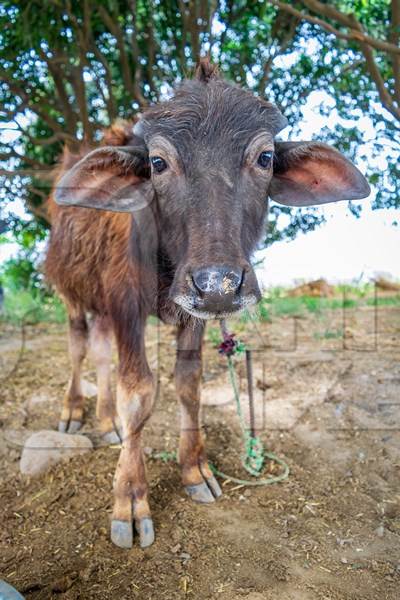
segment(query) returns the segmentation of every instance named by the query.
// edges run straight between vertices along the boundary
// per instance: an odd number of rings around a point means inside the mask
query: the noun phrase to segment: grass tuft
[[[40,292],[29,290],[14,290],[6,289],[4,295],[4,303],[0,316],[1,320],[17,325],[23,322],[27,324],[35,324],[40,322],[63,323],[66,321],[66,311],[63,303],[56,295],[46,294]]]

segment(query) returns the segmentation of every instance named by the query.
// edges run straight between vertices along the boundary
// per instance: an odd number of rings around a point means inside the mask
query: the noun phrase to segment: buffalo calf
[[[146,110],[134,127],[115,134],[108,144],[84,155],[63,174],[56,187],[52,231],[48,259],[48,274],[66,301],[70,317],[72,374],[61,417],[61,428],[72,433],[81,424],[83,409],[79,370],[88,343],[93,347],[99,380],[98,414],[104,435],[112,436],[119,417],[123,442],[115,477],[115,499],[111,529],[112,540],[120,547],[132,546],[134,523],[143,548],[153,542],[154,537],[140,434],[151,412],[155,393],[154,380],[146,359],[144,333],[147,316],[154,315],[177,326],[176,384],[181,406],[181,434],[178,454],[184,487],[195,502],[210,503],[222,492],[208,465],[199,419],[202,339],[205,321],[229,316],[259,301],[260,292],[250,259],[264,230],[268,198],[289,206],[305,206],[366,197],[370,190],[362,174],[339,152],[320,142],[278,142],[275,137],[288,123],[276,106],[220,78],[215,67],[204,59],[197,70],[195,78],[180,85],[171,99]],[[115,335],[119,357],[116,410],[112,401],[109,383],[110,333]],[[88,328],[85,314],[91,312],[94,324]]]

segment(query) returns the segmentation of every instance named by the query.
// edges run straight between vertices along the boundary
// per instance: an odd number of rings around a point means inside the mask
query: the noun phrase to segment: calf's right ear
[[[56,186],[55,195],[55,200],[58,205],[84,207],[119,212],[129,212],[142,209],[153,200],[153,190],[149,175],[148,157],[145,149],[141,146],[131,146],[115,147],[109,146],[92,151],[66,172]]]

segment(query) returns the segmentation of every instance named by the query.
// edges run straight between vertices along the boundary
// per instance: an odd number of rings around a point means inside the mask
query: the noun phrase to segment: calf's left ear
[[[316,205],[343,200],[349,200],[365,198],[370,194],[370,188],[365,178],[357,168],[339,152],[327,145],[316,142],[275,142],[274,170],[268,193],[272,200],[288,206],[303,206]]]

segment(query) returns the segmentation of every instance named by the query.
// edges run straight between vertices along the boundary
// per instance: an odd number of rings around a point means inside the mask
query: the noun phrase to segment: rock
[[[0,599],[3,600],[24,600],[23,596],[18,593],[17,590],[2,580],[0,580]]]
[[[386,505],[385,504],[384,512],[385,516],[386,516],[391,519],[399,518],[400,514],[400,504],[396,503],[391,503]]]
[[[347,544],[352,544],[354,540],[351,538],[345,539],[337,537],[336,540],[337,544],[341,546],[345,546]]]
[[[97,386],[91,382],[83,379],[81,384],[82,386],[82,390],[83,396],[87,398],[91,398],[97,396]]]
[[[186,564],[190,559],[191,561],[191,556],[190,554],[186,552],[182,552],[179,556],[183,561],[183,564]]]
[[[221,385],[216,385],[215,381],[210,384],[203,386],[201,396],[201,404],[208,406],[223,406],[231,404],[235,408],[234,399],[234,395],[230,383],[226,383]]]
[[[92,442],[86,437],[82,435],[72,435],[49,430],[41,430],[31,435],[25,442],[20,461],[20,470],[22,474],[32,476],[38,475],[46,471],[51,465],[63,460],[68,460],[77,455],[88,451],[93,448]]]
[[[39,392],[41,393],[36,393],[34,394],[28,399],[27,404],[28,408],[31,408],[37,405],[42,404],[54,402],[54,398],[52,398],[47,394],[44,392]]]
[[[387,279],[383,277],[378,277],[375,281],[376,286],[380,289],[386,291],[391,291],[396,292],[400,291],[400,283],[395,282]]]
[[[257,592],[250,592],[249,594],[243,595],[242,594],[233,596],[231,600],[265,600],[268,598],[265,595]]]
[[[344,332],[344,337],[350,339],[355,338],[356,335],[354,330],[347,326]]]
[[[14,448],[18,448],[19,453],[24,446],[25,442],[32,433],[32,430],[22,428],[18,429],[5,429],[1,432],[0,437],[0,454],[2,454],[4,449],[4,453],[10,453],[10,446]]]
[[[334,296],[335,291],[333,286],[329,285],[327,281],[323,278],[300,285],[293,289],[288,291],[287,295],[290,297],[299,297],[303,296],[316,297],[330,297]]]

